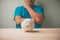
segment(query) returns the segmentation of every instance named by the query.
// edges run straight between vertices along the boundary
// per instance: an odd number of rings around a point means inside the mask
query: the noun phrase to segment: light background
[[[60,0],[36,0],[35,4],[38,5],[43,5],[44,6],[45,14],[45,20],[43,26],[44,28],[48,27],[46,28],[52,28],[50,27],[55,28],[60,28]],[[13,20],[14,15],[14,11],[17,6],[19,6],[23,5],[23,2],[25,1],[21,0],[0,0],[0,28],[15,28],[15,22]]]

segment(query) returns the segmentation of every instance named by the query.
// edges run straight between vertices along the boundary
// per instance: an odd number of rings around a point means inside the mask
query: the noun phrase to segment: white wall
[[[45,25],[43,26],[48,27],[60,27],[60,20],[59,22],[60,18],[58,17],[60,17],[59,13],[60,15],[60,11],[59,7],[60,9],[59,5],[60,5],[58,0],[44,0],[43,3],[45,10]]]
[[[0,1],[0,28],[1,26],[1,0]]]
[[[45,8],[45,27],[60,27],[60,11],[59,7],[60,9],[59,5],[60,5],[58,0],[47,0],[43,2],[43,4]]]
[[[19,0],[15,1],[17,0],[1,0],[1,9],[2,7],[1,11],[2,9],[1,14],[2,17],[1,18],[2,23],[1,21],[1,26],[0,27],[4,28],[2,27],[7,28],[7,27],[10,28],[12,27],[13,29],[15,26],[15,24],[13,20],[13,16],[15,7],[16,7],[22,4],[23,3]]]
[[[44,7],[45,11],[45,20],[44,27],[60,27],[60,17],[59,19],[60,15],[60,11],[59,10],[60,6],[59,8],[60,3],[59,5],[60,2],[57,0],[36,0],[37,4],[40,5],[40,2],[41,1],[43,3],[41,3]],[[0,28],[15,28],[15,22],[13,20],[14,14],[13,16],[14,12],[14,9],[18,6],[22,5],[23,4],[23,0],[0,0],[1,5],[0,3],[1,6],[0,9],[1,7],[0,11],[1,9],[0,16],[1,17],[0,24]],[[38,1],[39,2],[37,2],[37,1]],[[35,2],[35,4],[36,4],[36,3]]]

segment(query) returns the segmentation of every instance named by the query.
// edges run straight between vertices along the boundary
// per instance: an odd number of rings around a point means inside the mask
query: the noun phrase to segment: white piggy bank
[[[34,27],[34,20],[32,19],[25,19],[21,22],[21,26],[24,31],[32,31],[32,30]]]

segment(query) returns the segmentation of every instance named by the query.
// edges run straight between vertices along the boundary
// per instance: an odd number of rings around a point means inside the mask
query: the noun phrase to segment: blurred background
[[[36,0],[35,5],[43,5],[44,9],[45,19],[43,26],[43,28],[60,28],[60,0]],[[25,0],[0,0],[0,28],[15,28],[16,26],[14,25],[16,25],[13,19],[14,17],[14,11],[17,6],[19,6],[23,5],[24,1]]]

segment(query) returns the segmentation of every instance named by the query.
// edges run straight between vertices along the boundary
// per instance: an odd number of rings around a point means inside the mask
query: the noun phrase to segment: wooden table
[[[60,40],[60,28],[41,28],[39,29],[34,29],[34,31],[32,32],[25,32],[21,30],[23,29],[0,29],[0,40]]]

